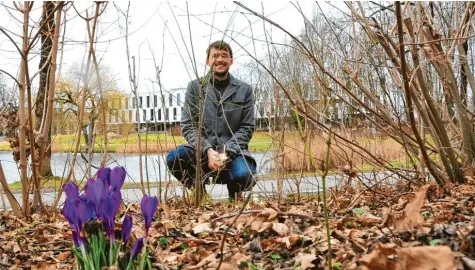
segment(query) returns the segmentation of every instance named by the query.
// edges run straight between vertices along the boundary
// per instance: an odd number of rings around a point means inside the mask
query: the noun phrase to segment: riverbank
[[[159,134],[141,134],[141,148],[142,153],[165,153],[179,145],[186,143],[184,136],[172,136],[161,133]],[[122,154],[127,153],[139,153],[139,146],[137,134],[131,134],[126,136],[109,135],[107,147],[107,151],[110,153],[118,153]],[[56,153],[69,152],[73,152],[75,148],[75,135],[55,135],[51,146],[52,152]],[[260,152],[269,150],[271,146],[272,141],[268,133],[262,132],[255,132],[249,144],[249,151],[254,152]],[[94,147],[94,152],[99,153],[104,152],[105,139],[101,138],[97,138]],[[7,138],[5,141],[0,142],[0,151],[11,151]],[[83,137],[81,137],[80,147],[80,151],[85,150],[86,145]]]
[[[46,178],[41,185],[43,191],[52,191],[61,187],[61,183],[65,183],[65,179],[61,177],[55,176],[56,177]],[[301,175],[296,173],[288,173],[283,177],[287,179],[306,178],[314,176],[317,177],[321,177],[321,172],[306,172]],[[174,180],[170,181],[150,181],[149,184],[151,188],[158,188],[158,186],[164,187],[167,185],[172,188],[177,185],[180,185],[179,181]],[[137,182],[125,182],[122,189],[124,190],[128,189],[137,190],[141,189],[141,183]],[[268,181],[277,179],[277,175],[274,173],[266,175],[261,175],[257,178],[259,182],[264,181]],[[8,185],[10,189],[14,193],[21,191],[22,185],[20,181],[16,181]],[[77,183],[80,188],[84,188],[85,181],[78,181]],[[330,174],[337,174],[337,171],[331,171]],[[147,188],[147,182],[144,183],[146,190]]]

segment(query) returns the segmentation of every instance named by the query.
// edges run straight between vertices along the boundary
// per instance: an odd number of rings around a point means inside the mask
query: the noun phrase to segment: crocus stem
[[[140,264],[140,269],[145,269],[143,267],[145,264],[145,260],[147,256],[146,249],[147,251],[147,235],[143,238],[144,244],[142,252],[142,256]]]
[[[94,267],[86,251],[84,246],[81,246],[80,248],[83,256],[84,264],[86,270],[94,270]]]
[[[110,243],[109,256],[109,265],[112,266],[113,262],[113,244],[112,239]]]
[[[136,258],[131,258],[128,263],[126,269],[127,270],[129,270],[133,264],[133,262],[135,259]]]

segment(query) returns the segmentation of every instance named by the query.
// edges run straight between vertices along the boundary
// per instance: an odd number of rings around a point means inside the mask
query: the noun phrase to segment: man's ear
[[[231,66],[233,63],[233,58],[231,58],[230,61],[229,65]]]
[[[208,58],[206,61],[206,63],[209,67],[210,66],[210,62]]]

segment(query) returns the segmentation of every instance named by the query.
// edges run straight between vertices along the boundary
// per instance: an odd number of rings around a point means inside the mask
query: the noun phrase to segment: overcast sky
[[[161,76],[163,86],[167,89],[185,87],[193,77],[192,62],[189,56],[192,47],[196,59],[199,75],[205,72],[205,51],[210,41],[222,39],[230,43],[234,51],[235,62],[231,69],[231,73],[239,73],[252,59],[237,43],[244,47],[259,58],[264,57],[266,49],[263,22],[231,2],[195,1],[188,2],[189,18],[187,14],[187,6],[185,1],[161,2],[143,2],[133,1],[130,6],[129,44],[131,53],[136,59],[136,66],[139,71],[139,87],[141,92],[153,91],[151,80],[155,80],[155,73],[150,48],[154,51],[158,64],[163,63]],[[125,20],[111,1],[104,14],[99,19],[97,53],[102,65],[107,66],[113,70],[115,80],[120,90],[126,93],[130,93],[125,40]],[[300,5],[305,15],[310,19],[317,10],[315,2],[305,1],[292,4],[286,1],[247,1],[242,3],[260,13],[264,12],[271,19],[295,35],[300,33],[304,24],[304,19],[294,5]],[[66,33],[62,73],[66,73],[73,63],[81,63],[86,54],[86,22],[78,16],[72,6],[67,13]],[[10,41],[0,32],[0,67],[16,76],[19,69],[20,59]],[[21,13],[12,9],[13,5],[9,2],[0,7],[0,26],[17,35],[21,36]],[[266,29],[274,42],[283,42],[290,39],[281,31],[265,23]],[[43,3],[35,1],[31,23],[38,23]],[[75,7],[84,17],[86,8],[93,6],[94,2],[75,2]],[[35,73],[38,69],[39,57],[32,53],[30,73]],[[117,6],[125,12],[129,2],[117,2]],[[21,48],[21,37],[14,37],[17,43]],[[324,10],[329,10],[325,3],[320,4]]]

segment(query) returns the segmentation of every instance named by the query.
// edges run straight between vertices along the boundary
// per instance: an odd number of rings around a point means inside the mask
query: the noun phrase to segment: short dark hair
[[[211,48],[219,49],[223,49],[228,51],[230,55],[231,59],[233,56],[232,50],[229,44],[222,40],[218,40],[211,43],[208,47],[206,53],[207,51],[207,58],[205,59],[209,59],[210,53]]]

